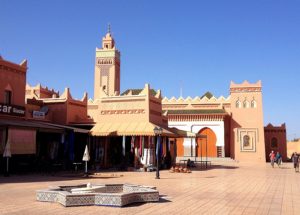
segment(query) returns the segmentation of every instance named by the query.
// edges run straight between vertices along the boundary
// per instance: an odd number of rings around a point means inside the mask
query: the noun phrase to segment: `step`
[[[202,161],[210,161],[215,163],[216,162],[236,162],[236,161],[229,157],[202,157]],[[179,163],[181,159],[182,160],[185,160],[190,159],[192,161],[201,161],[201,157],[195,157],[185,156],[183,157],[178,157],[176,158],[176,162]]]

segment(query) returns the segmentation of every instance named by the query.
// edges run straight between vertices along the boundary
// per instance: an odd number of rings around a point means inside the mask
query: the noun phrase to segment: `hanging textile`
[[[134,149],[134,153],[136,158],[139,159],[139,157],[138,148],[136,146]]]
[[[142,136],[140,136],[139,139],[139,156],[142,157]]]
[[[123,136],[122,143],[122,155],[125,156],[125,151],[126,147],[124,146],[126,146],[125,142],[126,140],[126,136]]]
[[[135,138],[136,137],[132,136],[131,141],[131,152],[134,153],[134,146]]]
[[[63,132],[61,135],[61,144],[64,144],[65,140],[65,134]]]
[[[151,137],[152,139],[151,144],[151,148],[153,148],[154,150],[155,142],[155,137]]]
[[[141,156],[144,157],[144,152],[145,140],[143,135],[142,138],[142,145],[141,154],[142,152]]]
[[[152,139],[151,141],[151,136],[148,136],[148,149],[152,148],[151,147],[151,143]]]
[[[135,142],[135,156],[139,159],[140,158],[139,153],[139,147],[138,149],[139,145],[140,141],[139,142],[140,137],[136,137],[137,139]]]
[[[166,137],[162,137],[163,142],[162,140],[163,143],[162,144],[162,154],[160,155],[165,156],[166,154]]]

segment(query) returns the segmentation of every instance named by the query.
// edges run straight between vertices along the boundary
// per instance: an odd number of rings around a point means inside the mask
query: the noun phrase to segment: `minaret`
[[[110,25],[108,25],[108,30],[105,36],[102,40],[102,48],[96,48],[95,72],[94,79],[94,99],[106,96],[112,96],[120,94],[120,52],[116,49],[114,40],[111,34]]]
[[[266,162],[265,155],[264,127],[263,112],[262,87],[261,80],[256,83],[250,83],[247,81],[242,82],[244,83],[238,84],[231,82],[230,87],[231,113],[232,117],[231,121],[232,133],[231,152],[234,156],[235,160],[257,162],[255,161]]]

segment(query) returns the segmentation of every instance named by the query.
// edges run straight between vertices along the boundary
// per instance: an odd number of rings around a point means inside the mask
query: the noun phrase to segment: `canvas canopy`
[[[116,123],[97,123],[90,131],[91,135],[96,136],[149,136],[155,136],[155,134],[153,130],[155,127],[162,127],[149,122],[138,122],[120,123],[114,122]],[[164,127],[161,136],[166,136],[173,137],[177,135],[172,132],[168,130],[170,129],[165,128]]]

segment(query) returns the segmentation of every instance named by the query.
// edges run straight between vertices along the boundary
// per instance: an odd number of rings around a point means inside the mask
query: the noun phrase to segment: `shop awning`
[[[1,126],[8,126],[17,127],[30,128],[37,129],[41,131],[59,133],[63,133],[64,130],[61,128],[56,127],[54,126],[43,124],[39,122],[30,121],[24,120],[6,120],[8,119],[2,120],[1,118],[0,125]]]
[[[52,126],[59,128],[65,129],[72,130],[76,133],[87,133],[85,134],[89,133],[89,130],[75,127],[62,125],[50,123],[43,122],[42,124]]]
[[[186,131],[175,128],[169,128],[172,132],[176,134],[180,137],[196,137],[197,134],[189,131]]]
[[[176,134],[177,134],[178,137],[192,137],[197,138],[195,137],[200,138],[205,138],[208,136],[204,135],[200,135],[200,134],[189,131],[181,130],[177,128],[173,127],[171,128],[169,128],[169,130]]]
[[[155,136],[153,129],[156,127],[162,127],[149,122],[136,122],[122,123],[118,123],[114,122],[116,123],[97,123],[90,131],[91,135],[96,136],[149,136]],[[173,137],[178,136],[166,128],[161,128],[163,129],[162,134],[162,136],[166,136]]]
[[[62,133],[66,130],[72,130],[76,133],[89,133],[89,130],[85,129],[78,128],[74,127],[61,125],[52,123],[42,122],[38,121],[20,120],[2,120],[1,118],[0,125],[1,126],[9,126],[22,127],[38,129],[39,131],[46,132]]]

